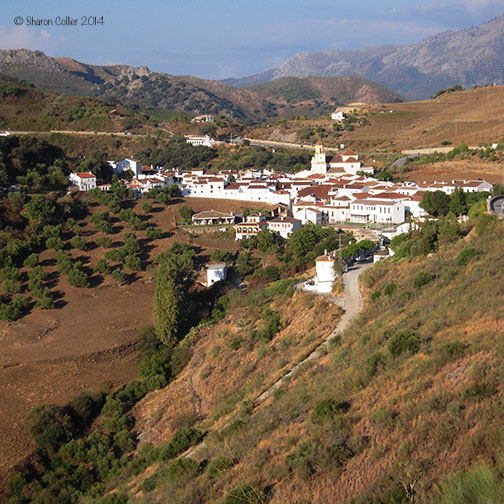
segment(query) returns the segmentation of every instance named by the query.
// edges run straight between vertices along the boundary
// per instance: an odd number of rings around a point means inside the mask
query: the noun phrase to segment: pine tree
[[[467,215],[468,207],[466,195],[461,187],[456,188],[451,197],[450,204],[450,211],[457,215],[457,216],[462,215]]]

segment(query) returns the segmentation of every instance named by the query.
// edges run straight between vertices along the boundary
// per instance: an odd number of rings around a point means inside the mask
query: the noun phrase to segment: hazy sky
[[[315,51],[329,49],[357,49],[372,45],[412,43],[445,30],[456,30],[487,21],[504,11],[503,0],[434,0],[426,2],[411,0],[208,0],[120,0],[89,0],[85,1],[27,0],[20,2],[1,0],[0,15],[0,48],[18,48],[39,49],[51,56],[67,56],[87,63],[100,64],[122,63],[135,66],[148,65],[152,70],[174,74],[187,74],[216,79],[245,76],[276,67],[288,58],[301,51]],[[95,26],[81,26],[82,16],[103,17],[103,23]],[[57,16],[64,20],[67,16],[77,20],[77,26],[56,26]],[[54,24],[45,26],[28,26],[29,18],[51,20]]]

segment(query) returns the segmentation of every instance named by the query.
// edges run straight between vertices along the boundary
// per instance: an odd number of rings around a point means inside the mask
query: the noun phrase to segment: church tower
[[[319,139],[315,146],[315,153],[311,161],[311,174],[327,174],[327,166],[325,150],[322,141]]]

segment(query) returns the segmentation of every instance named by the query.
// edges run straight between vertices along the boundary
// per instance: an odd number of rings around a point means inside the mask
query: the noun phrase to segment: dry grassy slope
[[[356,126],[354,132],[343,132],[339,138],[329,137],[323,141],[328,145],[344,143],[356,150],[390,149],[395,150],[440,146],[442,141],[449,141],[456,145],[464,142],[470,145],[477,145],[481,143],[492,143],[504,136],[504,86],[497,86],[444,94],[435,99],[415,102],[368,105],[369,114],[360,116],[365,119],[366,125]],[[325,127],[331,133],[334,122],[328,119],[300,121],[290,122],[292,131],[308,125]],[[248,134],[253,138],[268,138],[275,129],[282,129],[276,127],[254,130]]]
[[[234,418],[242,418],[241,428],[223,435],[209,434],[206,439],[207,451],[201,456],[208,458],[224,455],[235,461],[234,467],[224,470],[217,479],[209,480],[205,473],[183,488],[161,481],[150,496],[151,502],[162,502],[170,492],[173,502],[201,502],[194,496],[204,495],[204,502],[220,502],[231,489],[245,481],[257,489],[270,488],[269,503],[302,502],[318,503],[377,502],[395,487],[413,484],[421,502],[438,501],[435,486],[453,472],[467,469],[482,461],[493,463],[502,452],[504,353],[504,276],[504,229],[501,223],[479,236],[474,232],[453,245],[443,247],[430,257],[394,263],[379,263],[366,274],[365,289],[368,299],[364,311],[346,332],[340,347],[333,347],[323,359],[307,368],[269,401],[254,411],[247,410],[247,403],[238,396]],[[173,432],[172,423],[179,413],[172,404],[178,396],[175,388],[187,383],[186,395],[200,398],[205,415],[215,413],[216,396],[242,388],[247,361],[245,351],[231,352],[223,344],[235,330],[234,323],[228,317],[219,327],[220,335],[212,331],[197,344],[195,357],[180,379],[167,389],[148,396],[136,412],[148,440],[166,439],[163,429]],[[388,348],[390,340],[401,330],[413,331],[418,336],[419,350],[394,356]],[[320,422],[313,421],[315,405],[326,399],[349,402],[348,412]],[[479,254],[464,265],[455,260],[465,246],[478,250]],[[303,297],[298,297],[284,305],[284,313],[303,313]],[[343,444],[354,454],[341,464],[336,462],[334,448]],[[158,408],[165,408],[166,424],[157,433],[155,425]],[[425,271],[434,278],[422,287],[415,286],[415,279]],[[390,283],[397,286],[386,295],[382,294]],[[217,391],[213,381],[229,386]],[[249,376],[246,380],[252,388],[258,385]],[[296,463],[287,464],[288,456],[295,456]],[[205,366],[214,367],[206,378]],[[203,421],[202,428],[209,428],[209,421]],[[383,292],[377,299],[372,292]]]
[[[246,295],[237,294],[232,302],[233,306],[224,320],[213,326],[200,331],[192,360],[177,379],[165,389],[151,393],[135,407],[136,429],[142,442],[151,442],[156,445],[171,438],[175,430],[185,423],[188,418],[196,418],[207,428],[217,429],[224,424],[235,410],[235,404],[253,402],[258,395],[281,376],[329,334],[338,321],[341,312],[339,308],[328,300],[311,295],[296,293],[291,297],[285,295],[275,296],[272,301],[261,306],[256,305],[239,306]],[[282,328],[271,342],[254,341],[250,334],[253,329],[260,330],[262,311],[267,306],[281,313]],[[230,345],[234,340],[242,342],[238,349],[233,349]],[[253,298],[258,303],[264,303],[265,297]]]

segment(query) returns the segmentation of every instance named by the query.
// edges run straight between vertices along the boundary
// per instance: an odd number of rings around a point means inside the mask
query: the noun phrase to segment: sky
[[[135,66],[144,65],[155,71],[178,75],[193,75],[204,78],[217,79],[246,76],[277,67],[287,59],[302,51],[312,52],[330,49],[359,49],[374,45],[416,43],[426,37],[448,30],[458,30],[486,22],[504,11],[504,2],[500,0],[433,0],[425,2],[410,0],[225,0],[88,0],[84,1],[26,0],[19,2],[3,0],[0,9],[0,49],[24,48],[43,51],[49,56],[70,57],[82,62],[99,65],[124,64]],[[46,25],[35,27],[35,20],[46,20]],[[60,24],[68,18],[76,21],[73,25]]]

